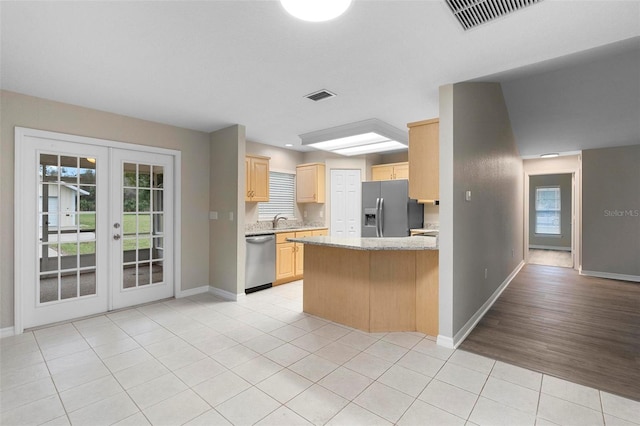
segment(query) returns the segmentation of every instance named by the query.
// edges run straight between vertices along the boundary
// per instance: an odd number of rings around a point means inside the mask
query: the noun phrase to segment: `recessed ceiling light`
[[[289,143],[288,143],[283,146],[287,147],[293,147],[293,144]]]
[[[407,146],[400,143],[396,141],[391,140],[387,140],[387,141],[346,148],[333,150],[334,153],[347,156],[359,155],[373,153],[386,152],[390,151],[407,149]]]
[[[540,155],[540,158],[551,158],[558,157],[559,155],[559,153],[548,153]]]
[[[299,19],[312,22],[321,22],[333,19],[343,14],[351,4],[351,0],[280,0],[281,4],[288,13]]]
[[[351,123],[327,129],[320,130],[300,135],[303,146],[308,146],[342,155],[350,156],[380,152],[406,150],[408,146],[406,131],[402,131],[377,119],[370,119],[354,123]]]

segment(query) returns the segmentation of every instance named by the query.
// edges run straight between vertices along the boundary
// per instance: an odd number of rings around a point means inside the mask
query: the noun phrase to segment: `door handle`
[[[121,239],[121,235],[119,234],[114,234],[113,237],[114,241],[115,239],[116,241]]]
[[[376,220],[375,224],[376,228],[376,237],[380,237],[380,198],[377,198],[376,201]]]
[[[384,218],[383,215],[384,205],[383,207],[384,199],[380,197],[379,217],[380,219],[379,221],[380,237],[382,237],[384,236],[383,231],[383,222]]]

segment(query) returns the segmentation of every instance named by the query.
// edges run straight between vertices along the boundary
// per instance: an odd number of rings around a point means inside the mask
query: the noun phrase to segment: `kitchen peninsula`
[[[417,237],[391,238],[352,238],[322,237],[290,238],[289,241],[305,244],[304,258],[305,266],[303,297],[303,310],[307,313],[368,332],[417,331],[434,336],[438,335],[438,246],[435,237]]]

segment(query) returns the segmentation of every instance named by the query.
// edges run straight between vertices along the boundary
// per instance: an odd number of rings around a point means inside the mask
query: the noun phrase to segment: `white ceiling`
[[[135,117],[208,132],[238,123],[246,126],[248,140],[279,146],[292,142],[296,150],[304,150],[297,135],[375,117],[405,131],[406,123],[438,116],[438,86],[489,77],[511,85],[505,92],[521,153],[545,153],[535,135],[549,118],[562,127],[562,114],[576,114],[562,106],[562,95],[551,114],[541,114],[533,128],[526,127],[527,107],[546,107],[543,101],[527,106],[530,89],[519,91],[517,84],[544,84],[534,78],[564,66],[559,57],[575,58],[576,52],[597,52],[596,59],[606,56],[609,46],[619,46],[621,41],[637,47],[640,34],[640,1],[611,1],[548,0],[465,33],[442,1],[355,1],[344,16],[324,24],[299,21],[288,15],[276,1],[260,1],[64,2],[0,2],[1,44],[0,82],[2,89]],[[337,97],[316,103],[302,97],[321,88],[337,93]],[[640,83],[631,76],[631,85]]]

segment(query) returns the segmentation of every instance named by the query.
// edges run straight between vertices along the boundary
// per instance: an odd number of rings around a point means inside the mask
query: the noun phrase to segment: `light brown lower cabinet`
[[[288,242],[287,238],[300,238],[312,236],[320,236],[327,235],[327,229],[320,229],[320,230],[288,232],[276,234],[276,280],[272,285],[278,285],[297,280],[302,279],[304,270],[304,245],[299,243]]]

